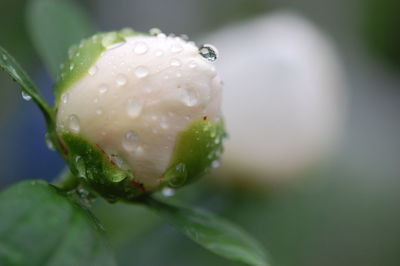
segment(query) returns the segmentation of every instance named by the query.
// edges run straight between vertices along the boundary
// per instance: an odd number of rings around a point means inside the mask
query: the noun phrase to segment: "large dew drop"
[[[139,137],[137,133],[133,131],[128,131],[124,136],[122,143],[123,148],[127,151],[130,152],[135,150],[139,145]]]
[[[208,61],[213,62],[217,59],[217,55],[218,53],[216,48],[212,45],[208,44],[204,44],[199,48],[199,52],[201,56],[208,60]]]
[[[71,132],[75,133],[79,133],[80,129],[80,123],[79,119],[77,115],[70,115],[68,118],[68,127]]]
[[[129,99],[127,103],[127,113],[129,117],[134,118],[138,117],[140,114],[143,108],[143,102],[138,100],[133,99]]]

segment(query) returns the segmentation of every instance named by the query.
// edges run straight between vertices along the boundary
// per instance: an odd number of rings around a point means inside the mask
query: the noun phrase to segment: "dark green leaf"
[[[52,127],[53,114],[52,110],[48,105],[43,99],[33,82],[22,68],[14,58],[4,49],[0,46],[0,69],[8,74],[20,87],[21,91],[27,95],[29,95],[32,99],[38,106],[42,112],[45,118],[48,127]]]
[[[0,265],[5,266],[13,265],[34,266],[52,265],[57,266],[106,266],[115,265],[110,249],[104,239],[101,230],[89,213],[63,195],[54,187],[43,181],[23,181],[0,193]]]
[[[72,0],[31,0],[28,6],[27,13],[27,21],[30,34],[34,44],[45,65],[55,79],[58,72],[60,64],[66,59],[68,48],[72,45],[79,42],[82,38],[87,37],[93,34],[95,30],[90,21],[79,6]]]
[[[205,248],[219,255],[232,260],[241,262],[249,265],[264,266],[268,265],[264,252],[260,244],[257,242],[245,232],[236,226],[229,222],[210,213],[201,210],[197,210],[192,208],[180,207],[164,203],[151,198],[145,201],[149,206],[153,208],[171,224],[188,237]]]

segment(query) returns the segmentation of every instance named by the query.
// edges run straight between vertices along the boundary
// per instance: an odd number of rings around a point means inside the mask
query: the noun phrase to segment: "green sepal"
[[[99,147],[91,143],[82,137],[78,135],[68,132],[63,132],[59,134],[66,148],[67,152],[66,160],[74,176],[90,190],[99,194],[111,202],[114,202],[120,200],[132,200],[145,193],[144,187],[139,183],[135,181],[132,172],[125,168],[118,165]]]
[[[88,38],[82,40],[80,44],[74,45],[69,49],[67,60],[61,65],[61,69],[54,87],[54,90],[56,102],[57,107],[63,92],[64,92],[84,76],[88,74],[89,69],[93,66],[103,51],[105,51],[109,46],[117,43],[124,42],[126,37],[138,35],[143,35],[143,33],[136,32],[128,27],[119,31],[108,32],[104,33],[98,33]]]
[[[219,157],[223,151],[223,139],[226,137],[226,133],[224,129],[224,123],[222,119],[218,122],[211,122],[205,118],[196,120],[185,130],[179,134],[171,162],[162,180],[162,185],[173,187],[179,187],[191,182],[192,182],[201,176],[209,169],[213,162],[219,159]]]

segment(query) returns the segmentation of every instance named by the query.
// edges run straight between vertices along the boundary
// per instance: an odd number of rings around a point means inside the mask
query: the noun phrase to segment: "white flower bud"
[[[120,168],[132,173],[134,182],[141,185],[145,192],[159,187],[166,172],[176,158],[179,137],[198,120],[212,125],[222,123],[220,110],[221,96],[221,82],[211,61],[203,57],[193,42],[188,42],[178,37],[168,37],[161,33],[155,36],[132,34],[119,39],[109,33],[94,37],[81,44],[81,55],[78,49],[74,51],[69,63],[63,68],[71,71],[73,76],[73,62],[87,60],[82,53],[89,42],[98,43],[109,41],[89,66],[88,64],[76,73],[79,78],[66,76],[63,83],[62,77],[57,88],[58,96],[57,130],[61,134],[67,132],[80,136],[100,149],[108,156],[109,160]],[[188,149],[192,149],[191,144],[185,144]],[[222,133],[218,132],[218,138],[222,138]],[[203,129],[208,131],[205,123]]]

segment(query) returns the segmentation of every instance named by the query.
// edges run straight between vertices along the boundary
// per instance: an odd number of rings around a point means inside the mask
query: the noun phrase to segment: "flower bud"
[[[222,150],[222,140],[224,132],[220,109],[221,97],[221,83],[212,62],[215,58],[217,52],[210,46],[204,46],[199,49],[193,42],[186,41],[179,37],[167,36],[161,32],[151,35],[142,34],[127,29],[117,32],[101,33],[84,40],[77,46],[71,48],[69,58],[63,66],[56,86],[57,132],[65,148],[65,156],[73,172],[88,186],[109,199],[130,199],[147,192],[152,191],[165,185],[178,187],[200,176],[219,156]]]

